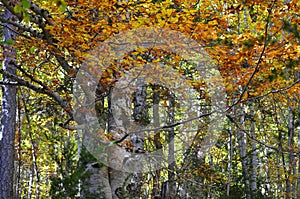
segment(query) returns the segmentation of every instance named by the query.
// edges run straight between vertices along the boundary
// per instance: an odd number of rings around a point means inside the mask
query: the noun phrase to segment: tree
[[[17,83],[10,78],[4,75],[2,79],[2,103],[1,122],[0,157],[0,182],[1,186],[0,191],[0,198],[13,198],[14,196],[13,188],[14,168],[14,146],[16,115],[16,85]],[[1,70],[14,75],[16,74],[16,69],[14,66],[16,51],[12,45],[14,43],[15,35],[15,28],[10,23],[6,23],[3,29],[3,54],[4,58],[3,63],[3,67]],[[12,13],[7,9],[5,9],[3,19],[10,21],[14,21],[14,17]]]

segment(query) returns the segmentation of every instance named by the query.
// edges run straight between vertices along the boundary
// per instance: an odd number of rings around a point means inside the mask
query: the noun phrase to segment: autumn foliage
[[[77,73],[92,51],[101,43],[123,32],[143,28],[162,28],[179,32],[202,46],[213,61],[221,76],[221,80],[226,91],[226,107],[223,111],[226,116],[226,124],[215,147],[204,158],[197,158],[202,144],[198,142],[207,127],[204,121],[197,135],[197,139],[176,161],[176,184],[190,193],[198,189],[201,196],[194,194],[192,198],[204,197],[218,198],[233,195],[237,193],[249,197],[281,198],[285,197],[296,198],[300,196],[299,129],[300,61],[300,19],[299,14],[300,4],[297,0],[276,1],[247,0],[243,1],[147,0],[114,0],[110,1],[56,0],[17,1],[3,0],[0,5],[1,12],[7,8],[15,17],[9,21],[0,16],[1,32],[7,23],[16,26],[17,38],[1,45],[12,45],[17,51],[14,65],[17,69],[17,76],[11,76],[1,69],[1,75],[10,77],[18,86],[18,118],[15,144],[16,148],[17,179],[17,193],[20,197],[31,192],[42,198],[59,192],[59,187],[72,190],[69,197],[76,196],[76,183],[83,171],[78,167],[76,152],[80,147],[77,142],[79,135],[76,131],[81,124],[76,119],[76,112],[73,102],[73,86]],[[210,95],[207,91],[207,85],[187,59],[164,49],[153,48],[149,49],[135,49],[109,65],[100,67],[99,89],[96,94],[104,96],[97,110],[104,114],[109,108],[108,97],[110,90],[125,73],[139,67],[158,64],[169,66],[180,74],[198,94],[199,100],[206,106],[210,106]],[[170,93],[168,89],[150,83],[147,87],[147,102],[153,105],[155,93],[159,96],[159,104],[166,113],[169,108]],[[149,136],[144,149],[150,151],[167,142],[166,129],[162,128],[157,134]],[[142,178],[144,194],[153,192],[156,188],[154,175]],[[160,187],[168,178],[168,168],[158,174]],[[104,134],[108,142],[116,141],[118,135]],[[180,121],[185,117],[181,115],[177,105],[175,120]],[[144,72],[160,74],[158,70],[151,68]],[[126,139],[126,144],[120,143],[120,147],[128,146],[132,147],[132,143]],[[49,190],[50,180],[53,186]],[[148,186],[146,180],[152,181]],[[1,60],[5,59],[1,52]],[[186,178],[188,182],[181,181]],[[145,198],[153,196],[149,194]]]

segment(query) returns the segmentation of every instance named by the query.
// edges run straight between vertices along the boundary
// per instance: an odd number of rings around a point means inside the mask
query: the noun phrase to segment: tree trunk
[[[251,198],[250,188],[249,175],[249,170],[247,152],[247,139],[245,134],[246,133],[241,130],[237,130],[237,138],[239,146],[239,152],[242,164],[243,175],[245,186],[246,198],[249,199]],[[237,115],[240,115],[240,119],[239,121],[242,127],[244,125],[245,121],[244,114],[243,105],[240,105],[240,107],[237,107]]]
[[[298,135],[297,135],[298,137],[298,144],[297,142],[298,148],[298,159],[300,156],[300,102],[298,99],[298,114],[296,120],[297,118],[297,128],[296,126],[298,133],[297,131]],[[297,198],[300,198],[300,160],[298,160],[298,169],[297,186]],[[295,81],[299,80],[300,78],[300,70],[297,70],[295,73]]]
[[[252,148],[251,159],[251,175],[250,179],[251,183],[251,192],[252,198],[255,198],[257,193],[257,169],[258,165],[257,148],[256,143],[255,138],[256,140],[255,125],[255,118],[254,107],[254,103],[252,102],[250,102],[250,114],[251,118],[250,125],[250,129],[251,137],[253,138],[251,148]]]
[[[227,145],[228,149],[228,170],[227,168],[228,174],[228,179],[226,191],[226,195],[228,198],[230,194],[231,180],[231,175],[232,163],[233,149],[232,136],[233,138],[232,133],[232,127],[230,124],[229,129],[229,141]]]
[[[159,92],[157,91],[159,88],[158,86],[154,86],[152,90],[153,90],[153,119],[154,127],[159,127],[160,125],[159,106],[160,99]],[[156,162],[158,162],[155,169],[153,176],[153,183],[152,194],[152,198],[159,198],[161,194],[160,193],[160,182],[161,170],[157,168],[160,168],[159,161]],[[158,132],[153,132],[155,133],[154,138],[154,144],[156,149],[158,150],[162,149],[162,144],[160,140],[161,139],[160,134],[160,130],[156,131]]]
[[[141,128],[145,128],[148,123],[149,125],[149,118],[147,100],[147,86],[144,81],[145,80],[139,79],[138,78],[136,83],[137,89],[134,98],[134,105],[133,114],[134,122],[139,126],[138,130]],[[134,196],[133,198],[138,198],[141,193],[141,188],[143,184],[142,179],[143,175],[141,172],[137,171],[133,173],[133,177],[131,180],[131,190],[130,190]],[[144,151],[144,140],[145,134],[144,132],[140,132],[138,133],[133,135],[131,139],[132,144],[134,149],[133,150],[134,153],[143,153]]]
[[[106,114],[104,110],[104,101],[105,101],[104,97],[106,93],[99,92],[102,88],[101,89],[101,85],[97,85],[100,86],[96,92],[96,96],[95,109],[99,125],[95,127],[98,128],[94,130],[88,129],[83,129],[83,131],[78,131],[78,145],[83,147],[78,147],[78,151],[80,154],[80,159],[81,168],[84,168],[84,172],[80,184],[80,188],[81,198],[99,198],[112,199],[112,192],[110,184],[109,174],[109,170],[108,166],[100,163],[94,156],[95,154],[88,150],[94,150],[98,146],[102,144],[97,142],[100,140],[96,140],[97,144],[93,139],[93,133],[100,127],[103,131],[106,129],[107,119]],[[91,104],[90,100],[86,100],[86,104]],[[80,134],[82,134],[82,142],[80,142]]]
[[[295,192],[295,186],[294,181],[292,181],[290,180],[295,178],[289,178],[292,177],[294,174],[295,176],[295,167],[296,165],[294,161],[294,122],[294,118],[293,114],[292,107],[288,106],[288,115],[289,113],[288,120],[288,147],[289,151],[288,158],[288,175],[286,181],[286,190],[287,198],[291,198],[291,197]]]
[[[0,188],[0,199],[8,199],[13,198],[13,192],[14,158],[14,140],[15,134],[16,112],[16,87],[12,85],[2,85],[2,108],[1,133],[0,137],[1,141],[0,148]],[[4,45],[3,50],[4,55],[3,70],[12,74],[16,74],[16,70],[12,63],[15,61],[15,49],[8,45]],[[15,36],[14,27],[8,24],[4,28],[4,41],[14,40]],[[5,19],[12,20],[13,15],[7,10],[5,10],[4,15]],[[8,82],[11,80],[3,75],[3,82]]]
[[[300,155],[300,102],[298,102],[298,124],[297,128],[298,132],[298,159]],[[297,182],[298,180],[297,185],[297,198],[300,198],[300,160],[298,160],[298,177]]]
[[[82,198],[99,198],[112,199],[112,195],[110,187],[108,173],[109,173],[108,168],[108,167],[104,165],[100,165],[97,161],[93,162],[94,161],[87,161],[89,162],[85,165],[85,170],[83,174],[82,183],[81,194]],[[81,155],[86,154],[84,155],[89,154],[83,146]]]
[[[168,131],[168,147],[169,145],[168,154],[168,194],[167,199],[172,199],[176,197],[176,191],[175,176],[175,172],[174,174],[176,164],[174,155],[175,151],[174,144],[174,128],[169,128]],[[170,101],[168,113],[168,124],[174,124],[175,120],[175,98],[174,94],[170,93],[169,100]]]
[[[131,81],[130,77],[124,76],[118,80],[110,94],[109,105],[110,113],[108,117],[109,118],[108,131],[115,139],[119,139],[123,138],[130,129],[132,123],[131,118],[131,97],[130,95],[131,91],[131,87],[130,85]],[[125,171],[128,166],[129,171],[130,170],[134,169],[126,163],[130,162],[130,153],[126,154],[121,148],[119,151],[117,147],[112,147],[110,154],[110,164],[112,167],[109,171],[109,176],[110,184],[112,192],[112,199],[119,199],[128,197],[126,189],[128,183],[128,179],[129,173]],[[120,144],[125,146],[125,140]]]

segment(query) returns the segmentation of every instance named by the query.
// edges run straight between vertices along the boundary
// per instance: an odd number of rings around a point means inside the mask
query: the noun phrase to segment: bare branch
[[[2,0],[2,2],[5,8],[14,15],[21,21],[23,17],[22,14],[23,13],[15,13],[14,11],[14,7],[15,5],[11,2],[13,1]]]
[[[53,25],[52,23],[48,21],[49,18],[53,18],[52,17],[48,11],[39,7],[39,6],[32,2],[33,1],[27,0],[30,5],[30,9],[37,14],[42,17],[46,20],[48,24]]]
[[[9,63],[13,65],[25,75],[32,81],[40,85],[44,88],[45,86],[45,84],[40,81],[35,79],[33,76],[28,73],[20,66],[13,62],[11,63]]]
[[[17,82],[8,82],[0,81],[0,85],[8,85],[15,86],[19,86],[21,85]]]
[[[29,32],[31,34],[35,37],[39,38],[43,38],[43,34],[36,30],[22,24],[15,22],[11,20],[8,20],[2,17],[0,17],[0,22],[7,23],[5,24],[10,24],[20,29],[21,30],[26,31],[24,32]]]
[[[13,25],[25,31],[30,33],[35,37],[44,39],[51,45],[55,46],[55,42],[52,36],[46,28],[46,23],[52,25],[52,23],[47,19],[52,18],[48,11],[44,9],[41,8],[37,5],[31,1],[29,1],[30,4],[30,8],[36,15],[29,13],[30,21],[36,24],[43,31],[41,32],[40,32],[36,30],[19,23],[11,21],[5,21],[0,19],[3,23],[8,23]],[[59,63],[67,73],[68,73],[74,76],[76,71],[72,69],[65,59],[57,53],[54,54]],[[12,13],[13,13],[21,22],[23,18],[22,13],[17,13],[13,10],[15,5],[11,2],[6,0],[1,1],[5,7]]]
[[[32,39],[27,35],[23,34],[15,30],[10,27],[9,26],[9,25],[1,23],[0,22],[0,26],[7,28],[11,31],[15,33],[17,35],[19,35],[28,39]]]

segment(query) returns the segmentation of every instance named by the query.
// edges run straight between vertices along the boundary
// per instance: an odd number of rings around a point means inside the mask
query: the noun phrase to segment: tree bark
[[[159,105],[160,99],[159,93],[157,90],[160,88],[157,86],[155,86],[152,88],[153,92],[153,119],[154,127],[159,127],[160,125]],[[159,161],[156,162],[158,162],[156,166],[155,170],[153,174],[153,186],[151,196],[152,194],[152,198],[159,198],[160,196],[160,183],[161,169],[157,169],[160,167]],[[154,144],[156,149],[158,150],[162,149],[162,144],[160,140],[161,139],[160,135],[160,131],[156,132],[153,133],[155,133],[154,138]]]
[[[139,127],[137,130],[141,129],[139,128],[144,128],[149,122],[149,118],[147,100],[147,86],[144,81],[143,79],[137,79],[136,86],[137,86],[137,90],[136,90],[133,103],[134,103],[133,115],[134,121]],[[138,198],[141,193],[141,188],[143,184],[142,179],[143,181],[142,177],[143,173],[137,171],[133,173],[133,177],[131,180],[131,191],[133,196],[134,194],[134,198]],[[134,153],[144,153],[144,141],[145,133],[143,132],[139,132],[141,133],[134,134],[131,139],[132,144],[134,149],[133,150]]]
[[[297,128],[298,132],[298,159],[300,155],[300,102],[298,102],[298,124]],[[297,198],[300,198],[300,161],[298,161],[298,177],[297,182],[298,180],[297,185]],[[300,76],[300,74],[299,76],[298,79]]]
[[[239,148],[239,152],[241,160],[243,173],[244,180],[245,186],[246,198],[249,199],[251,198],[250,188],[249,173],[249,169],[247,153],[247,140],[245,132],[242,132],[244,131],[238,129],[237,132],[237,137]],[[244,111],[243,109],[243,105],[239,105],[241,106],[237,107],[237,115],[240,115],[240,119],[239,121],[241,125],[244,125],[245,121]]]
[[[0,142],[0,199],[10,199],[14,197],[13,190],[14,161],[14,142],[15,134],[16,112],[16,87],[9,85],[2,85],[2,110]],[[12,46],[4,45],[3,48],[4,57],[3,66],[3,70],[12,74],[16,74],[16,70],[13,64],[15,60],[15,50]],[[14,27],[8,24],[4,28],[4,42],[15,39]],[[8,20],[12,20],[13,15],[6,9],[4,12],[4,18]],[[10,78],[3,76],[3,82],[9,82]]]
[[[295,173],[296,168],[295,167],[296,165],[294,161],[294,122],[294,118],[292,108],[291,106],[288,106],[288,114],[289,112],[288,121],[288,147],[289,151],[288,156],[288,167],[287,172],[288,170],[288,175],[286,181],[286,194],[287,194],[286,198],[293,198],[292,196],[295,192],[295,186],[294,182],[291,177],[296,174]]]
[[[105,97],[107,93],[99,91],[102,89],[101,84],[98,84],[99,87],[95,94],[96,94],[95,110],[99,124],[99,126],[95,126],[97,128],[91,130],[92,126],[87,129],[83,129],[83,131],[78,130],[78,146],[82,145],[78,150],[80,154],[80,165],[84,168],[84,172],[80,184],[80,188],[81,198],[99,198],[112,199],[112,192],[110,184],[109,173],[109,169],[107,165],[101,164],[101,160],[97,160],[94,153],[88,150],[93,150],[102,143],[98,143],[99,140],[94,140],[94,132],[98,130],[99,127],[104,131],[106,129],[107,119],[104,105],[105,101]],[[85,104],[93,104],[93,101],[89,100],[89,95],[86,95]],[[82,141],[80,141],[80,134],[82,134]],[[105,92],[109,92],[108,90]]]
[[[168,128],[168,139],[167,137],[169,149],[168,150],[168,194],[167,198],[170,199],[175,198],[176,196],[176,191],[175,176],[175,172],[174,174],[176,164],[175,159],[174,152],[175,154],[174,141],[174,128],[170,128],[169,130]],[[170,93],[169,100],[170,101],[168,113],[168,120],[167,124],[174,124],[175,120],[175,98],[174,94]]]
[[[229,197],[230,195],[231,179],[232,181],[231,177],[232,161],[233,152],[232,133],[232,126],[229,126],[229,141],[227,145],[228,149],[228,170],[227,168],[228,174],[228,179],[226,191],[226,196]]]
[[[250,102],[250,118],[251,116],[250,127],[251,137],[253,138],[251,148],[252,148],[251,159],[251,175],[250,179],[251,183],[251,194],[255,199],[257,192],[257,173],[258,161],[257,152],[257,148],[255,140],[256,139],[255,126],[255,118],[254,107],[254,103],[252,102]]]
[[[114,86],[110,94],[109,105],[109,111],[108,122],[108,132],[116,139],[121,139],[130,129],[132,123],[131,116],[131,100],[130,96],[131,90],[130,85],[131,79],[126,76],[122,76]],[[109,171],[109,178],[112,194],[112,199],[120,199],[128,197],[126,190],[126,186],[128,185],[128,179],[129,173],[125,171],[127,167],[131,170],[132,166],[126,164],[131,161],[124,161],[130,159],[130,153],[126,154],[122,148],[112,147],[110,154],[110,163],[111,167]],[[124,145],[125,141],[120,144]],[[124,157],[128,155],[129,157]]]

